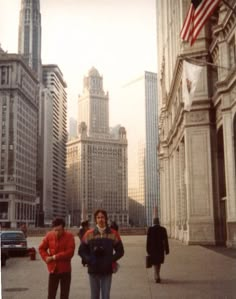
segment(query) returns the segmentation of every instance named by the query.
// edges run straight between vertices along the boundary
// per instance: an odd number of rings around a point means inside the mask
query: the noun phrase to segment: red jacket
[[[69,232],[65,231],[64,232],[60,238],[58,239],[55,233],[56,232],[50,231],[52,232],[47,233],[43,240],[42,241],[39,247],[39,252],[43,260],[46,262],[46,257],[55,255],[55,260],[52,261],[47,264],[48,268],[49,273],[56,273],[71,272],[71,258],[73,257],[75,248],[75,242],[73,234]]]

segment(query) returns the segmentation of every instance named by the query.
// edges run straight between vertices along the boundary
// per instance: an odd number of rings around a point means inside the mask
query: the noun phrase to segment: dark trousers
[[[156,280],[160,279],[160,274],[161,264],[155,264],[157,265],[153,265],[154,269],[154,279]]]
[[[64,273],[51,273],[49,274],[48,293],[48,299],[55,299],[59,283],[60,281],[60,299],[68,299],[69,297],[70,286],[71,280],[71,272],[68,272]]]

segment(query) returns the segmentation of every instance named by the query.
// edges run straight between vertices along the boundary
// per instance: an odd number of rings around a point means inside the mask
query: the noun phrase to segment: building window
[[[234,37],[230,40],[229,45],[229,66],[230,68],[235,66],[236,62],[236,52],[235,37]]]

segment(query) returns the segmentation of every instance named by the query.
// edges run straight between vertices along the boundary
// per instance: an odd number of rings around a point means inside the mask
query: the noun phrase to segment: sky
[[[146,71],[157,72],[155,0],[41,0],[42,48],[42,64],[57,64],[61,70],[67,84],[68,116],[77,119],[77,109],[78,95],[82,93],[84,76],[93,65],[103,77],[104,85],[104,90],[109,92],[110,106],[110,125],[120,124],[125,125],[128,120],[124,118],[123,112],[129,97],[126,84],[140,77]],[[11,53],[17,53],[18,45],[18,28],[20,5],[21,0],[0,0],[0,42],[2,49]],[[134,109],[129,113],[134,114]]]

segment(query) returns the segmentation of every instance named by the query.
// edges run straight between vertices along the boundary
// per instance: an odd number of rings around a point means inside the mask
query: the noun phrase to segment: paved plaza
[[[170,240],[170,255],[166,256],[166,261],[161,270],[162,284],[157,284],[154,282],[152,269],[146,269],[144,264],[145,256],[145,236],[122,236],[125,249],[125,255],[120,261],[120,267],[119,272],[113,275],[111,295],[111,299],[139,299],[154,298],[183,299],[187,298],[196,299],[236,299],[236,250],[219,247],[187,246],[178,241]],[[29,257],[18,257],[10,258],[7,262],[7,266],[1,269],[2,281],[2,299],[47,299],[47,283],[48,275],[46,266],[42,261],[38,253],[35,261],[31,261]],[[72,282],[71,286],[70,299],[90,299],[90,294],[88,280],[87,268],[83,267],[77,253],[79,241],[76,236],[76,250],[75,255],[72,260]],[[28,242],[29,246],[33,246],[38,247],[42,237],[29,237]]]

